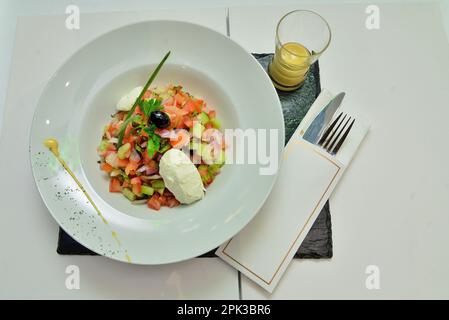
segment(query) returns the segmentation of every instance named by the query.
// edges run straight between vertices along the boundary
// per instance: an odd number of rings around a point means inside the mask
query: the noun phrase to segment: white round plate
[[[269,78],[255,59],[241,47],[223,35],[204,27],[189,23],[170,21],[149,21],[119,28],[99,37],[83,47],[67,60],[50,80],[40,98],[31,127],[30,152],[33,174],[40,193],[49,210],[61,227],[77,241],[97,253],[117,260],[139,264],[164,264],[196,257],[218,246],[236,234],[253,218],[266,199],[275,181],[275,175],[259,175],[259,165],[239,164],[227,164],[211,186],[203,200],[188,206],[180,206],[172,209],[164,208],[157,212],[149,209],[144,205],[133,205],[121,195],[108,192],[108,179],[99,169],[96,148],[100,141],[103,128],[115,111],[115,105],[119,98],[138,85],[143,85],[168,50],[171,54],[152,86],[171,83],[183,85],[188,92],[203,99],[215,109],[225,128],[278,129],[277,156],[281,154],[284,144],[284,125],[280,102]],[[108,223],[104,223],[84,194],[52,154],[43,145],[44,138],[58,139],[62,157],[73,171]]]

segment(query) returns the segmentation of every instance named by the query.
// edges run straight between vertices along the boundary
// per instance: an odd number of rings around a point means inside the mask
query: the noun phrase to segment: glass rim
[[[300,10],[294,10],[287,13],[283,15],[277,24],[276,29],[276,42],[277,42],[283,47],[285,43],[282,43],[279,36],[279,29],[280,25],[285,18],[290,15],[294,13],[304,12],[306,13],[310,13],[317,16],[317,17],[323,21],[326,26],[329,33],[329,36],[326,44],[322,50],[318,52],[312,53],[311,51],[311,55],[314,56],[320,55],[329,47],[332,37],[332,33],[329,25],[326,19],[319,14],[311,10],[304,10],[298,9]],[[286,48],[282,48],[285,50],[289,53],[295,56],[302,57],[309,57],[307,56],[299,55],[291,51]]]

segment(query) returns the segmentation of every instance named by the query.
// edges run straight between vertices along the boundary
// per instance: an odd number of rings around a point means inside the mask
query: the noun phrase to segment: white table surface
[[[42,34],[30,40],[30,52],[21,56],[28,58],[29,71],[16,59],[12,44],[16,36],[26,36],[31,18],[20,18],[15,31],[16,15],[63,14],[65,6],[70,3],[81,4],[81,11],[131,11],[141,7],[146,10],[137,15],[139,20],[156,16],[195,21],[225,32],[225,7],[230,7],[231,37],[253,52],[272,52],[274,27],[280,16],[292,8],[310,8],[320,12],[331,24],[334,38],[331,46],[320,61],[322,85],[335,92],[346,90],[345,106],[371,121],[372,129],[365,143],[331,199],[333,226],[334,258],[327,261],[294,261],[288,270],[274,294],[270,296],[242,276],[242,298],[449,298],[449,253],[445,246],[449,241],[449,173],[447,167],[449,152],[446,147],[449,88],[449,47],[441,13],[447,12],[447,5],[432,4],[394,5],[381,4],[381,29],[369,32],[364,26],[366,5],[303,5],[267,7],[254,5],[258,1],[246,1],[247,7],[235,7],[239,1],[189,2],[190,7],[216,7],[206,15],[190,12],[181,16],[168,11],[164,13],[146,11],[152,8],[186,6],[177,1],[164,4],[134,1],[91,4],[87,1],[60,1],[56,7],[52,1],[40,1],[39,5],[26,1],[4,1],[0,3],[2,25],[0,39],[9,45],[1,53],[0,102],[6,97],[6,83],[10,90],[16,90],[25,79],[30,82],[22,97],[8,96],[4,107],[0,104],[0,120],[4,119],[0,146],[10,146],[0,163],[0,196],[3,204],[0,217],[0,240],[3,250],[0,259],[0,298],[217,298],[234,299],[239,297],[237,272],[218,259],[196,259],[174,265],[154,267],[131,266],[98,257],[58,256],[55,252],[57,226],[46,210],[32,181],[27,148],[29,125],[34,107],[27,104],[38,97],[46,81],[32,81],[48,78],[76,47],[112,27],[108,20],[86,19],[82,21],[96,26],[94,33],[86,29],[70,35],[64,43],[52,43],[52,38]],[[81,290],[65,289],[65,268],[72,264],[79,265],[81,273]],[[376,264],[380,270],[380,290],[368,290],[365,286],[365,267]],[[136,18],[135,13],[115,15],[123,25]],[[14,108],[24,108],[23,122],[19,123]],[[45,23],[59,23],[60,16],[48,17]]]

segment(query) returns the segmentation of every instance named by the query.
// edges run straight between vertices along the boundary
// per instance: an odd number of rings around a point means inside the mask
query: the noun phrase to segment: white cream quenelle
[[[163,179],[166,187],[170,190],[178,201],[185,204],[189,204],[194,202],[203,198],[205,190],[199,172],[188,156],[183,152],[177,149],[170,149],[161,157],[159,165],[159,173]]]
[[[143,88],[144,87],[140,86],[133,89],[126,95],[122,97],[119,101],[116,106],[117,110],[124,111],[129,111],[132,107],[139,96],[143,89]]]

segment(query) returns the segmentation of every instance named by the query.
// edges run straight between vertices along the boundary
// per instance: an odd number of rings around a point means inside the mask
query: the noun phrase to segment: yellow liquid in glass
[[[282,90],[293,90],[297,88],[302,84],[309,69],[311,60],[311,54],[309,50],[299,43],[294,42],[290,42],[276,48],[275,55],[269,67],[269,73],[276,87]]]

